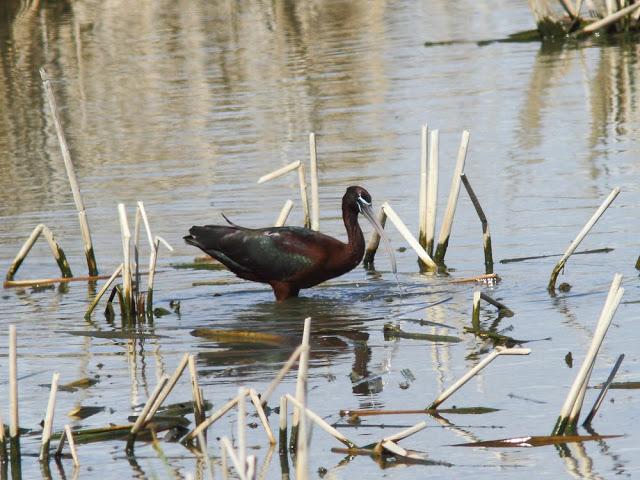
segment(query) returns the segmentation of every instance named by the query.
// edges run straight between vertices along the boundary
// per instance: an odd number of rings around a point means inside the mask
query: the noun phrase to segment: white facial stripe
[[[358,200],[364,204],[364,205],[371,206],[371,202],[367,202],[363,197],[359,195],[358,198]]]

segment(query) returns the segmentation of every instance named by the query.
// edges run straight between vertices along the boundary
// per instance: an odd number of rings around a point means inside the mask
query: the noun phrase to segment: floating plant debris
[[[536,447],[569,443],[592,441],[597,441],[606,439],[622,437],[624,435],[588,435],[584,436],[576,435],[557,435],[553,436],[528,436],[494,440],[483,441],[466,443],[449,445],[459,447],[490,447],[494,448],[515,447]]]

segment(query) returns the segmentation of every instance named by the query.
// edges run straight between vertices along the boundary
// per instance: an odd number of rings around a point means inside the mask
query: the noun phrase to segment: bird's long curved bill
[[[383,241],[386,249],[390,257],[393,272],[397,279],[397,269],[395,256],[385,232],[382,226],[375,217],[374,213],[371,206],[359,204],[363,214],[372,225]]]

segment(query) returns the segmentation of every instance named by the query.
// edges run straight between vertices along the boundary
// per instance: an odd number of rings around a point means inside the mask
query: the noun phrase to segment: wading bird
[[[229,225],[192,226],[184,240],[189,244],[197,247],[223,264],[240,278],[269,284],[273,289],[277,302],[298,296],[300,289],[309,288],[327,280],[342,275],[356,267],[363,258],[365,247],[364,236],[358,222],[358,214],[362,213],[371,223],[383,239],[391,258],[394,275],[396,271],[395,259],[382,227],[373,215],[370,194],[361,186],[349,186],[342,200],[342,215],[348,239],[347,243],[321,233],[305,228],[292,226],[251,229],[238,226],[226,219]]]

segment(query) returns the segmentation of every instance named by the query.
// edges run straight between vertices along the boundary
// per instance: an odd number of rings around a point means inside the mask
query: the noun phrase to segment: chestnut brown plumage
[[[390,253],[394,273],[396,272],[395,259],[382,228],[374,216],[371,207],[371,196],[363,187],[349,186],[342,200],[342,215],[348,239],[347,243],[313,230],[294,226],[253,229],[241,227],[230,222],[226,225],[193,226],[184,238],[187,243],[195,246],[219,261],[239,277],[247,280],[271,284],[277,301],[298,296],[300,289],[309,288],[327,280],[342,275],[356,267],[363,258],[365,247],[364,237],[358,222],[358,214],[362,213],[372,224],[384,239]]]

